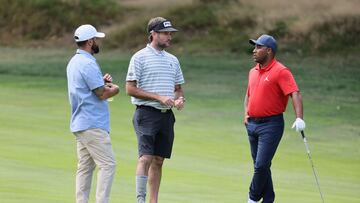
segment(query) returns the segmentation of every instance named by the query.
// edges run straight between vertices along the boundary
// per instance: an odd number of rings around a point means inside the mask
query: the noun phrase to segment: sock
[[[257,201],[254,201],[249,198],[248,201],[248,203],[257,203]]]
[[[137,202],[140,203],[145,203],[146,192],[147,184],[148,177],[146,176],[136,176],[136,192]]]

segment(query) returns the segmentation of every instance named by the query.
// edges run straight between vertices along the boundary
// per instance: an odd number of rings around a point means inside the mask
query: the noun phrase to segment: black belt
[[[139,109],[147,109],[149,110],[158,112],[163,113],[167,113],[173,111],[170,109],[158,109],[154,107],[142,105],[136,105],[136,108]]]
[[[256,123],[264,123],[278,118],[282,118],[283,114],[279,114],[277,115],[265,117],[249,117],[248,120],[251,121],[255,122]]]

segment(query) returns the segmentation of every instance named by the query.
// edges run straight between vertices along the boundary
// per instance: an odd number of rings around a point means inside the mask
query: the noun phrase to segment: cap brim
[[[257,45],[264,46],[264,44],[260,43],[253,39],[250,39],[249,42],[251,45]]]
[[[100,38],[104,38],[105,37],[105,33],[99,32],[97,32],[95,36],[95,37]]]
[[[156,31],[159,32],[178,32],[178,30],[174,28],[173,28],[169,27],[171,28],[166,28]]]

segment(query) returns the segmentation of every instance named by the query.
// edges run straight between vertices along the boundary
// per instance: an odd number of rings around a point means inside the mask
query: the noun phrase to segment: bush
[[[277,21],[272,29],[269,30],[268,33],[273,36],[277,39],[279,39],[283,37],[284,37],[289,34],[290,31],[289,30],[288,26],[285,21],[280,20],[282,21]]]
[[[208,30],[217,25],[217,23],[218,25],[217,18],[211,9],[212,8],[199,4],[193,4],[191,5],[182,7],[174,9],[167,13],[166,15],[170,20],[174,21],[174,25],[176,25],[180,29],[185,32],[197,32],[200,30]]]
[[[110,36],[109,34],[108,40],[103,41],[107,47],[114,48],[127,48],[134,49],[134,50],[139,48],[145,46],[145,45],[147,41],[147,34],[148,36],[146,29],[147,24],[147,20],[143,19],[136,21],[122,29],[114,31]]]
[[[199,3],[204,4],[216,3],[217,4],[225,4],[233,2],[237,2],[237,0],[197,0]]]
[[[217,25],[217,18],[209,7],[199,4],[193,4],[185,6],[179,7],[171,10],[166,13],[159,15],[171,21],[174,27],[180,30],[174,38],[173,42],[176,43],[180,41],[186,41],[184,36],[191,36],[191,38],[196,37],[195,35],[199,35],[201,34],[208,33],[213,27]],[[147,24],[149,19],[139,18],[139,19],[128,25],[114,32],[108,37],[111,39],[104,42],[110,47],[116,48],[117,47],[129,49],[137,49],[143,47],[147,40],[148,35],[146,29]]]
[[[289,33],[289,40],[286,45],[288,50],[292,50],[294,46],[298,50],[305,51],[326,53],[327,52],[334,52],[338,53],[353,49],[358,50],[360,47],[360,40],[359,36],[360,30],[360,16],[337,16],[316,24],[311,27],[308,32],[304,33]]]
[[[31,39],[46,39],[52,37],[60,37],[69,32],[73,32],[76,27],[82,24],[89,23],[95,26],[106,24],[111,24],[111,20],[115,18],[121,14],[121,10],[118,4],[112,0],[66,0],[18,0],[14,1],[10,0],[0,0],[0,37],[4,37],[5,34],[8,39],[17,40],[22,38]]]
[[[360,46],[360,39],[359,35],[360,31],[360,15],[358,16],[342,16],[331,19],[321,24],[315,25],[312,32],[308,34],[308,36],[316,46],[315,48],[322,50],[326,50],[333,49],[333,50],[345,48],[351,46]]]

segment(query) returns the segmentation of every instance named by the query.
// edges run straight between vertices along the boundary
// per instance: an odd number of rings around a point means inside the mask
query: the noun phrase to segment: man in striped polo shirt
[[[133,119],[134,128],[137,136],[139,157],[136,172],[136,194],[138,203],[145,203],[146,187],[149,179],[150,203],[157,203],[161,177],[162,167],[165,158],[170,158],[174,139],[174,126],[175,118],[171,109],[174,107],[178,110],[183,109],[185,100],[181,86],[184,82],[183,76],[178,59],[173,55],[163,50],[171,45],[172,33],[179,30],[172,27],[171,22],[161,17],[157,17],[150,20],[147,27],[149,35],[149,44],[144,48],[133,55],[130,62],[126,79],[126,91],[128,95],[132,96],[131,101],[136,107]]]

